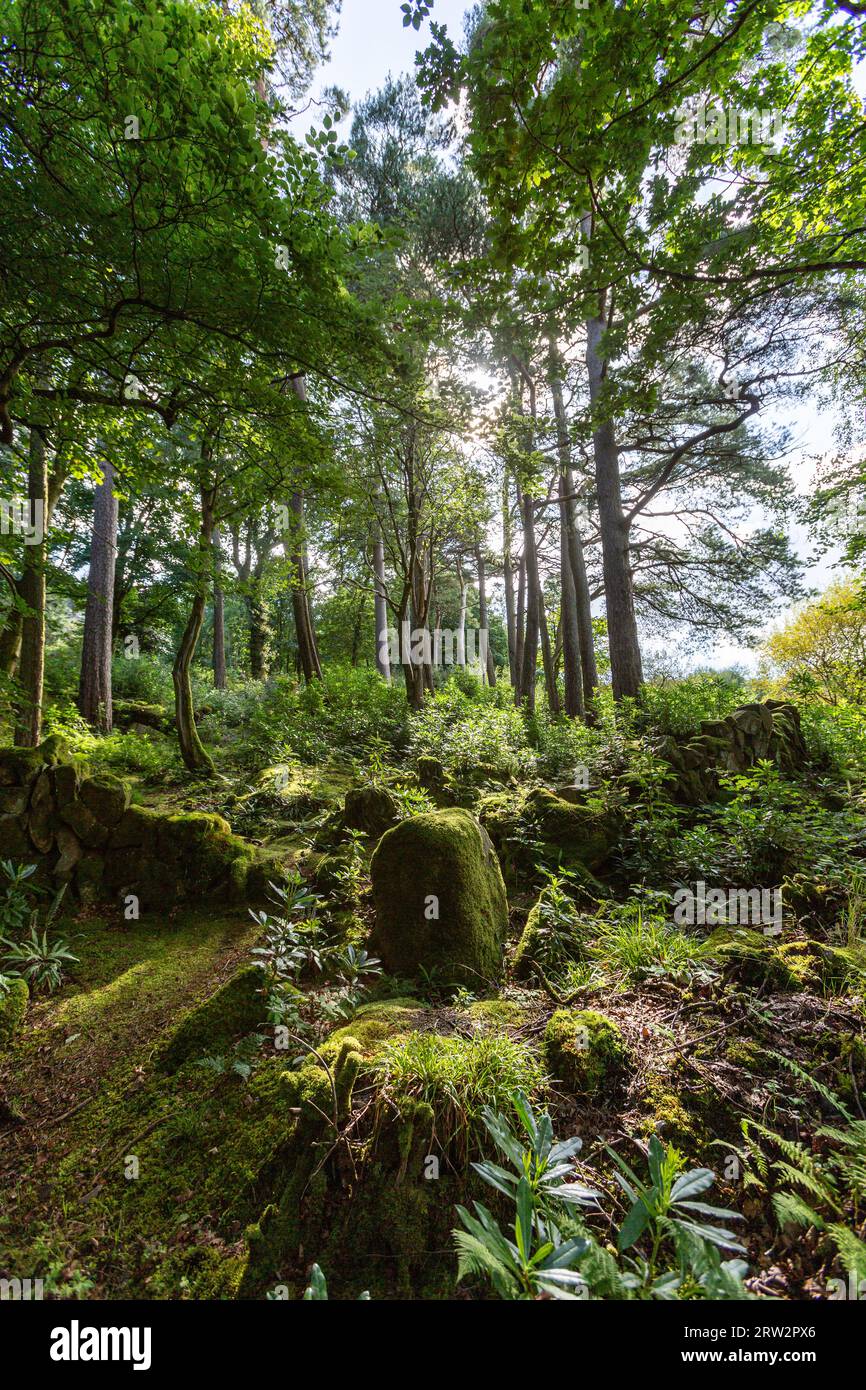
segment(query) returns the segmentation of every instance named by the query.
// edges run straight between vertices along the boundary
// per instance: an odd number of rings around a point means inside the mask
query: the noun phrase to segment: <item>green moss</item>
[[[521,810],[522,818],[535,824],[544,843],[561,851],[565,861],[583,865],[590,869],[597,869],[607,860],[616,840],[616,828],[610,816],[592,802],[576,805],[563,799],[547,788],[535,788],[525,796]]]
[[[400,816],[399,804],[391,791],[385,787],[372,785],[350,789],[346,795],[343,809],[342,824],[347,829],[354,829],[377,838],[399,822]]]
[[[755,989],[765,988],[774,991],[798,992],[814,987],[818,977],[818,962],[811,943],[798,941],[781,942],[756,930],[745,928],[732,929],[720,929],[712,933],[707,942],[708,953],[742,984]]]
[[[528,1021],[529,1015],[526,1009],[515,1001],[499,999],[487,999],[473,1002],[466,1011],[473,1024],[482,1028],[501,1031],[520,1028]]]
[[[506,896],[499,865],[489,839],[467,810],[449,809],[412,817],[384,834],[372,859],[371,870],[376,917],[374,947],[390,972],[409,979],[418,975],[422,967],[440,974],[444,982],[478,985],[498,979],[502,965],[502,946],[508,919]]]
[[[627,1052],[618,1026],[604,1015],[594,1011],[559,1009],[551,1016],[544,1034],[544,1055],[548,1068],[570,1093],[592,1097],[596,1096],[622,1073],[627,1060]]]
[[[265,1021],[265,1001],[263,996],[264,974],[259,967],[252,965],[242,969],[208,999],[187,1014],[163,1043],[155,1057],[156,1065],[170,1074],[191,1057],[223,1055],[235,1041],[253,1031]]]
[[[409,998],[398,998],[365,1005],[358,1009],[350,1023],[333,1032],[321,1050],[332,1050],[350,1037],[356,1040],[358,1049],[365,1059],[375,1056],[386,1041],[408,1034],[416,1027],[423,1013],[423,1006]]]
[[[21,786],[28,785],[44,767],[52,766],[59,761],[62,753],[61,745],[57,736],[50,736],[35,748],[25,748],[9,747],[0,749],[0,786]]]
[[[29,1000],[29,992],[27,983],[23,978],[7,977],[5,988],[0,989],[0,1052],[9,1049],[22,1025]]]

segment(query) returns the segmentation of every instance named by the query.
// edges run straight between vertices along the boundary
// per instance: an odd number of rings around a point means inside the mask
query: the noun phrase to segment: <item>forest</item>
[[[809,1305],[866,1298],[866,117],[866,4],[849,0],[485,0],[261,0],[0,0],[0,1300],[57,1302],[492,1301]],[[343,26],[369,15],[371,40],[335,67]],[[392,72],[375,49],[373,13],[406,61]]]

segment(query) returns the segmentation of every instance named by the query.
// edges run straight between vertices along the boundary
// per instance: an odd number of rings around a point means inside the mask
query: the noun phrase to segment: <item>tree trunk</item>
[[[212,559],[214,520],[215,487],[207,488],[203,478],[200,484],[201,516],[198,550],[198,570],[195,593],[189,617],[173,666],[172,673],[175,695],[175,717],[181,754],[185,765],[191,771],[211,775],[215,773],[214,764],[201,742],[196,729],[190,671],[204,620]]]
[[[634,605],[633,584],[629,558],[629,532],[622,505],[618,452],[612,421],[601,418],[593,432],[593,442],[603,561],[603,573],[613,694],[616,700],[626,697],[636,697],[642,683],[642,667]],[[600,343],[607,323],[603,314],[588,320],[586,356],[591,401],[594,407],[603,395],[604,363],[600,354]]]
[[[0,632],[0,673],[14,677],[19,663],[23,629],[23,613],[19,603],[21,599],[21,580],[12,584],[13,599]],[[68,472],[67,451],[61,448],[56,454],[48,479],[48,487],[44,526],[46,533],[50,527],[54,509],[63,489]]]
[[[564,691],[564,708],[567,715],[573,718],[583,717],[583,693],[576,594],[568,543],[568,532],[569,520],[565,496],[565,478],[560,470],[559,481],[561,609],[560,633],[563,661]]]
[[[486,569],[483,548],[479,545],[476,551],[476,561],[478,580],[479,604],[479,624],[480,628],[479,643],[483,642],[487,645],[482,666],[482,685],[486,674],[488,683],[491,688],[496,686],[496,673],[495,664],[490,646],[489,635],[486,585]],[[479,649],[479,660],[481,663],[481,654]]]
[[[509,674],[512,687],[516,686],[516,630],[514,584],[514,576],[512,558],[512,531],[508,473],[506,468],[503,474],[502,503],[503,538],[503,567],[509,667]]]
[[[218,528],[214,525],[213,544],[214,574],[213,591],[213,642],[212,659],[214,688],[222,690],[227,689],[227,673],[225,635],[224,595],[221,586],[220,574],[221,566],[220,562],[221,554]]]
[[[578,525],[574,478],[571,466],[567,421],[564,408],[561,373],[561,358],[555,340],[550,336],[550,384],[557,430],[558,455],[560,466],[560,516],[563,540],[562,568],[564,589],[566,570],[570,573],[574,595],[582,692],[580,704],[590,708],[598,682],[591,614],[591,603],[582,542]],[[565,649],[566,671],[566,708],[568,713],[568,653]]]
[[[20,696],[16,710],[14,740],[15,746],[34,747],[41,741],[44,673],[45,639],[48,485],[45,439],[39,427],[31,425],[29,442],[28,495],[31,522],[42,530],[39,544],[26,544],[23,571],[18,591],[26,610],[23,616],[19,669]]]
[[[261,596],[260,578],[254,574],[250,581],[250,588],[245,601],[248,616],[250,673],[253,680],[260,681],[267,679],[268,669],[268,652],[270,632],[266,608]]]
[[[105,734],[112,732],[112,639],[115,569],[117,546],[118,504],[113,488],[113,465],[107,458],[103,464],[103,480],[95,490],[91,550],[83,636],[78,706],[83,718],[94,728]]]
[[[381,677],[390,685],[391,680],[385,572],[384,545],[381,531],[377,526],[376,538],[374,543],[373,558],[375,585],[375,597],[374,608],[375,612],[376,666]]]
[[[526,566],[525,555],[521,554],[518,570],[518,582],[515,651],[515,674],[514,687],[515,703],[519,704],[521,700],[522,690],[523,656],[525,641],[526,578]],[[522,503],[518,484],[518,502],[522,511]]]
[[[467,588],[461,560],[458,556],[456,567],[460,596],[460,602],[456,649],[456,664],[463,669],[466,665],[466,625],[467,603]]]
[[[292,601],[300,668],[307,685],[314,679],[322,679],[322,673],[309,601],[308,569],[304,536],[304,508],[303,493],[299,490],[292,494],[290,508],[293,518],[293,553],[290,558],[293,571]]]

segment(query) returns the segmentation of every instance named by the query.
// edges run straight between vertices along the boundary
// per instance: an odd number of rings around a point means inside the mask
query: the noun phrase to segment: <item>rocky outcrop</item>
[[[674,799],[693,806],[715,799],[718,793],[720,772],[743,773],[762,760],[774,761],[784,772],[792,772],[802,767],[808,757],[800,726],[799,712],[794,705],[780,701],[768,701],[743,705],[721,720],[702,721],[699,734],[685,743],[668,736],[655,747],[656,753],[670,764],[676,775],[669,789]]]

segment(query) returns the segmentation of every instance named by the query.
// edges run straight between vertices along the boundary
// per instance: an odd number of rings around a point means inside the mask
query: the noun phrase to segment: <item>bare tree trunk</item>
[[[560,634],[563,658],[564,692],[564,708],[567,715],[573,718],[583,717],[583,693],[576,595],[568,542],[568,513],[565,498],[565,481],[561,471],[559,477],[561,610]]]
[[[300,667],[307,685],[314,679],[322,679],[322,670],[318,652],[309,600],[308,568],[304,535],[304,508],[303,493],[299,490],[291,494],[290,507],[293,518],[293,552],[290,559],[293,571],[292,590],[292,600]]]
[[[482,685],[485,671],[488,682],[491,688],[496,686],[496,669],[489,639],[488,615],[486,585],[486,569],[483,548],[479,545],[476,551],[476,560],[478,580],[479,600],[479,616],[480,632],[485,635],[478,640],[486,642],[486,650],[484,663],[482,667]]]
[[[213,644],[212,659],[214,687],[221,690],[227,689],[227,672],[225,634],[224,596],[220,581],[221,561],[220,541],[218,527],[214,525],[213,544],[214,570],[213,597]]]
[[[571,468],[568,430],[563,399],[560,353],[552,333],[549,338],[550,352],[550,384],[557,430],[558,455],[560,468],[559,481],[560,516],[562,540],[561,560],[564,614],[567,594],[574,596],[574,612],[578,649],[577,665],[583,690],[576,696],[572,688],[574,680],[569,678],[569,646],[564,633],[566,713],[583,713],[584,702],[589,707],[598,681],[594,650],[590,597],[582,542],[578,525],[573,473]],[[572,581],[567,585],[567,575]]]
[[[375,588],[376,664],[379,673],[387,683],[391,684],[390,658],[388,636],[388,623],[384,552],[384,546],[381,530],[377,528],[373,554]]]
[[[503,538],[503,567],[509,667],[509,674],[512,687],[516,684],[516,630],[513,564],[512,559],[512,532],[508,472],[506,467],[503,473],[502,504]]]
[[[459,556],[456,563],[456,571],[459,585],[460,599],[456,649],[456,664],[463,669],[466,665],[466,625],[467,603],[467,588],[462,566],[462,561]]]
[[[95,490],[88,588],[84,622],[78,704],[82,716],[94,728],[105,734],[111,733],[113,722],[112,699],[112,640],[115,570],[117,547],[118,505],[113,488],[113,464],[106,458],[103,464],[103,480]]]
[[[198,572],[196,578],[196,589],[188,621],[173,665],[172,674],[175,693],[175,716],[181,754],[185,765],[191,771],[212,775],[215,771],[213,762],[202,744],[196,729],[190,671],[202,628],[205,612],[211,566],[214,519],[215,488],[206,486],[202,469],[202,479],[200,484],[201,520],[198,548]]]
[[[603,561],[603,571],[612,683],[614,698],[636,697],[642,683],[642,666],[634,604],[633,584],[629,556],[629,532],[622,504],[618,451],[612,421],[601,418],[594,431],[593,442]],[[603,393],[604,364],[600,351],[601,340],[607,325],[602,313],[587,322],[586,357],[591,401],[595,407]]]
[[[23,618],[19,668],[20,697],[16,711],[14,741],[16,746],[35,747],[41,740],[44,673],[45,639],[48,483],[45,440],[40,428],[31,425],[29,442],[28,495],[31,523],[42,531],[39,544],[26,544],[22,576],[18,589],[19,595],[26,608]]]
[[[515,652],[515,676],[514,685],[515,703],[520,704],[522,693],[523,654],[525,643],[526,576],[526,564],[525,555],[521,554],[518,569],[518,583]],[[518,500],[522,511],[522,502],[518,485]]]

